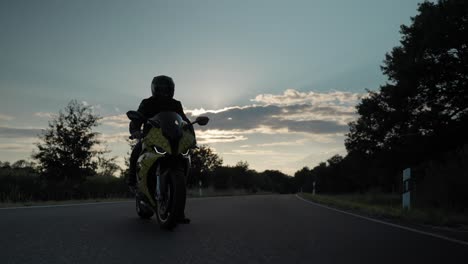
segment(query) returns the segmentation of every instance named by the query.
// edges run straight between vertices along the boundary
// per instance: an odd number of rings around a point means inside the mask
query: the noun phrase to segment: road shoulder
[[[353,210],[346,208],[340,208],[336,206],[331,205],[327,205],[308,199],[305,195],[295,194],[296,197],[303,202],[316,206],[341,213],[349,215],[370,221],[390,226],[397,228],[430,236],[460,244],[468,246],[468,231],[445,228],[441,227],[424,225],[407,222],[396,219],[392,219],[381,216],[382,217],[377,217],[374,215],[367,214],[363,211]]]

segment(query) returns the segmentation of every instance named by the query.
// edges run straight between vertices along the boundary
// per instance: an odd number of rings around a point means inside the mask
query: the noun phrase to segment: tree
[[[10,162],[6,161],[7,162],[1,162],[0,160],[0,168],[11,168]]]
[[[122,177],[126,183],[127,181],[128,183],[129,174],[130,160],[131,150],[135,147],[136,143],[135,140],[126,139],[127,142],[130,148],[130,149],[127,153],[127,155],[125,158],[125,167],[120,169],[120,177]]]
[[[265,170],[265,171],[261,173],[269,182],[270,186],[269,190],[274,192],[281,193],[290,193],[298,191],[296,190],[294,185],[293,178],[277,170]]]
[[[102,176],[115,176],[117,172],[122,169],[116,164],[116,157],[107,158],[102,155],[101,155],[96,158],[98,159],[97,164],[98,169],[97,171],[97,175]]]
[[[17,169],[25,168],[34,169],[35,165],[33,162],[27,161],[22,159],[15,162],[11,165],[12,168]]]
[[[328,159],[327,162],[330,167],[336,166],[340,166],[338,165],[343,161],[343,157],[342,156],[337,154],[338,155],[335,155]]]
[[[305,192],[312,192],[312,179],[311,170],[307,167],[303,167],[303,168],[295,172],[294,176],[294,180],[295,188],[299,191],[301,190]]]
[[[97,168],[96,156],[103,153],[95,149],[100,142],[97,138],[98,133],[93,131],[93,128],[97,126],[100,117],[93,113],[91,108],[72,100],[59,115],[49,122],[48,128],[39,136],[41,142],[37,144],[38,151],[33,154],[33,158],[37,160],[42,178],[49,183],[57,183],[76,184],[81,182],[88,176],[94,175]]]
[[[209,174],[213,172],[216,168],[221,166],[223,162],[219,155],[214,152],[211,148],[205,145],[202,145],[195,149],[194,149],[191,155],[191,166],[190,177],[188,181],[189,186],[198,185],[198,182],[201,180],[205,187],[210,185]]]
[[[468,129],[468,2],[461,0],[440,0],[436,3],[424,2],[418,6],[418,14],[411,19],[412,24],[408,26],[402,25],[400,31],[402,35],[401,44],[386,55],[382,71],[389,78],[389,82],[381,87],[378,92],[371,92],[369,97],[363,99],[357,107],[359,119],[351,123],[345,144],[348,152],[358,153],[373,158],[380,156],[392,161],[399,169],[426,159],[432,155],[468,142],[465,135]]]
[[[233,187],[236,188],[252,189],[254,183],[253,182],[253,174],[251,170],[249,169],[249,165],[247,161],[240,161],[232,168],[235,173],[232,179]]]

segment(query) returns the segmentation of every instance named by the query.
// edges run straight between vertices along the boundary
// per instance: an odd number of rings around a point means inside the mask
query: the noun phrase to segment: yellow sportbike
[[[165,229],[173,229],[177,224],[177,220],[183,217],[186,199],[186,180],[189,172],[190,164],[190,150],[196,146],[195,137],[190,126],[197,123],[202,126],[206,125],[209,121],[208,117],[199,117],[191,124],[186,123],[176,112],[162,112],[149,119],[145,118],[142,114],[136,111],[128,111],[127,116],[130,120],[145,123],[150,127],[144,138],[140,139],[142,143],[142,151],[139,156],[137,163],[137,172],[136,211],[139,216],[146,219],[151,218],[155,212],[160,226]]]

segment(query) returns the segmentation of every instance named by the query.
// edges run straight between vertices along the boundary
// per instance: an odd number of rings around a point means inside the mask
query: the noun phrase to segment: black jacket
[[[156,97],[150,97],[141,101],[138,112],[142,113],[146,118],[150,118],[159,113],[165,111],[169,111],[178,113],[182,118],[185,121],[190,125],[190,120],[186,116],[183,110],[183,108],[180,102],[172,98]],[[129,126],[130,133],[137,131],[141,129],[141,122],[131,121]]]

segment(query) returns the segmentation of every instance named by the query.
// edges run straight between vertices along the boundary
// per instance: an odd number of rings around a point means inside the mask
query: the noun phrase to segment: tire
[[[149,219],[153,216],[154,212],[153,213],[152,209],[145,205],[144,204],[137,194],[136,201],[136,211],[138,216],[142,219]]]
[[[170,171],[168,177],[169,208],[166,211],[169,213],[166,215],[161,215],[158,201],[158,210],[156,210],[157,219],[162,229],[171,230],[177,226],[177,220],[183,215],[185,207],[186,197],[185,176],[183,168],[175,168]]]

